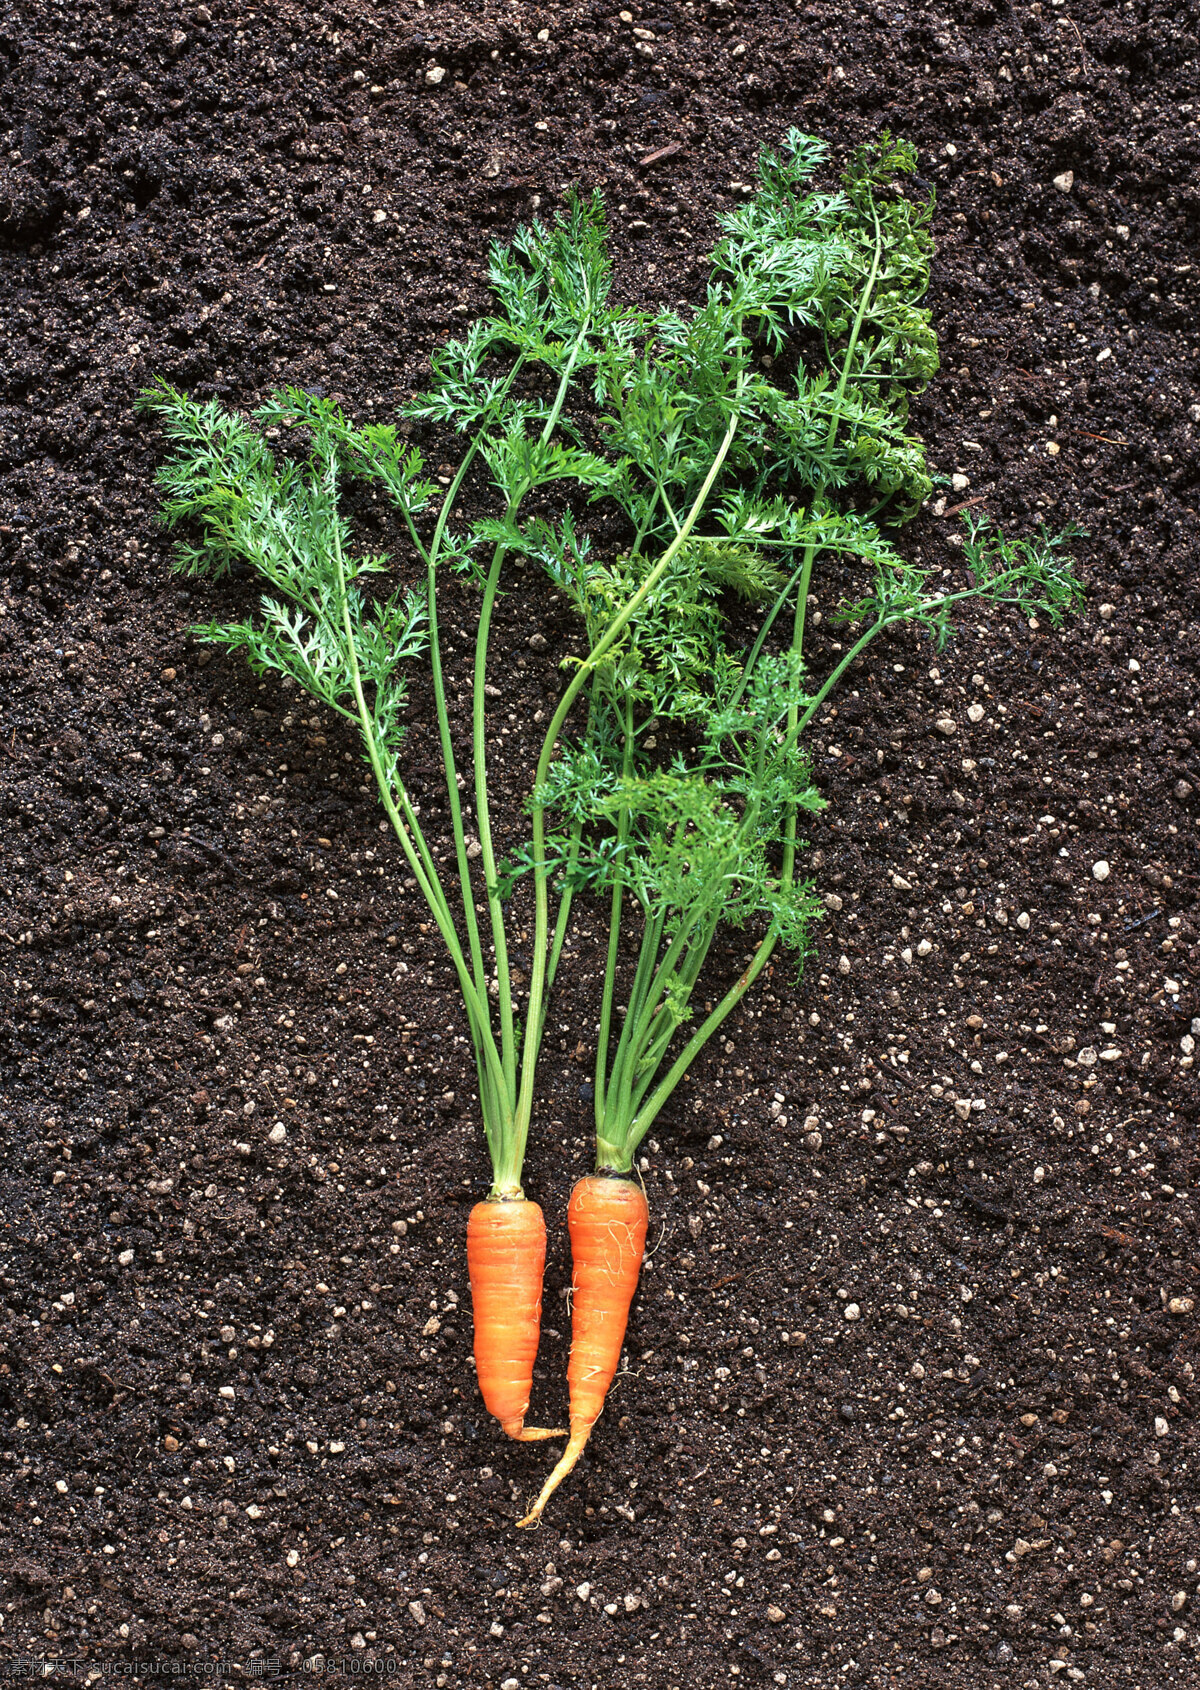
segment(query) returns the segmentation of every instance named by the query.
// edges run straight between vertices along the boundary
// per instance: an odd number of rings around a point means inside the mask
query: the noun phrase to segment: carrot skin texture
[[[618,1368],[631,1305],[643,1261],[649,1216],[644,1190],[631,1180],[596,1174],[577,1182],[567,1208],[573,1260],[572,1341],[568,1371],[571,1425],[569,1443],[530,1513],[518,1523],[523,1527],[536,1525],[551,1494],[572,1470],[588,1440]]]
[[[474,1348],[479,1386],[485,1405],[509,1437],[519,1441],[535,1441],[565,1435],[565,1431],[524,1426],[539,1340],[546,1234],[541,1206],[522,1198],[483,1201],[474,1206],[468,1222],[467,1251],[474,1319]]]

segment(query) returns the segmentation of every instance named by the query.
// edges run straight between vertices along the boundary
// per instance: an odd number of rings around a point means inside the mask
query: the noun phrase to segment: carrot
[[[524,1426],[540,1332],[542,1284],[546,1250],[546,1230],[541,1206],[520,1196],[487,1199],[474,1205],[468,1222],[467,1251],[475,1327],[474,1349],[479,1386],[487,1409],[498,1419],[508,1436],[519,1441],[535,1441],[566,1435],[566,1431]]]
[[[599,1172],[581,1179],[575,1186],[567,1209],[573,1260],[573,1331],[568,1373],[570,1400],[570,1439],[562,1457],[547,1480],[531,1512],[518,1524],[529,1527],[537,1523],[549,1498],[574,1467],[601,1412],[619,1363],[630,1307],[638,1282],[648,1226],[648,1205],[642,1188],[631,1180]]]

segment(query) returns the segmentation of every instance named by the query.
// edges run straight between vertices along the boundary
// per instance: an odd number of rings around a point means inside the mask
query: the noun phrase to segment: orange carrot
[[[630,1308],[642,1264],[648,1225],[648,1205],[642,1188],[629,1179],[599,1173],[581,1179],[574,1188],[567,1211],[573,1258],[572,1344],[568,1369],[570,1400],[570,1438],[564,1454],[546,1482],[531,1512],[519,1522],[520,1526],[536,1525],[551,1494],[573,1469],[600,1414],[618,1366]]]
[[[546,1251],[546,1229],[540,1206],[521,1197],[487,1199],[475,1205],[468,1222],[467,1251],[475,1327],[474,1349],[479,1385],[486,1407],[500,1422],[508,1436],[519,1441],[535,1441],[565,1435],[565,1431],[523,1426],[531,1392],[533,1368],[539,1341],[543,1271]]]

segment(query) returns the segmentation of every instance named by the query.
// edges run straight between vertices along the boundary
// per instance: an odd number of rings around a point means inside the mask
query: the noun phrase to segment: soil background
[[[1195,1685],[1200,1543],[1195,1431],[1197,885],[1197,226],[1200,104],[1195,12],[1167,4],[670,4],[619,14],[615,6],[26,4],[0,13],[1,896],[5,1132],[0,1219],[0,1659],[209,1662],[213,1681],[370,1668],[402,1685],[1019,1687]],[[958,565],[964,499],[1017,535],[1075,520],[1088,609],[1061,632],[1007,615],[971,620],[943,655],[906,636],[877,647],[812,739],[828,810],[813,822],[809,863],[830,906],[803,978],[778,965],[662,1115],[643,1164],[658,1241],[633,1312],[624,1368],[584,1461],[535,1535],[513,1527],[546,1470],[545,1449],[504,1447],[474,1392],[463,1234],[486,1167],[453,985],[346,736],[283,690],[194,645],[190,625],[251,604],[248,582],[182,583],[154,518],[159,436],[131,407],[153,375],[242,406],[287,380],[342,396],[354,417],[384,417],[426,378],[429,351],[483,308],[485,247],[578,181],[608,197],[619,294],[641,302],[696,299],[718,213],[740,199],[760,148],[795,124],[844,148],[886,125],[914,140],[938,201],[932,301],[944,365],[914,414],[943,482],[900,543],[932,568]],[[587,1161],[600,921],[582,911],[552,1010],[526,1182],[552,1224],[535,1417],[562,1415],[568,1330],[564,1198]],[[532,713],[556,694],[564,612],[530,583],[503,600],[494,637],[501,828],[515,821],[533,762]],[[409,762],[415,795],[436,806],[436,752],[418,687]],[[755,935],[735,934],[712,957],[713,982],[734,977]],[[473,626],[465,589],[447,621]],[[826,612],[849,581],[817,585]]]

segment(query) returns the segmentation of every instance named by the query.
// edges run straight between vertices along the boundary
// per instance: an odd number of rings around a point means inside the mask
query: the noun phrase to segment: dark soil
[[[227,1663],[213,1678],[373,1661],[401,1685],[897,1686],[1194,1685],[1200,1520],[1195,1426],[1197,819],[1197,42],[1187,8],[1155,4],[881,6],[665,3],[634,20],[597,7],[91,4],[26,3],[3,11],[0,373],[3,968],[7,1148],[4,1156],[0,1656]],[[1062,633],[1005,616],[971,624],[941,657],[912,637],[875,650],[813,742],[830,808],[813,824],[811,863],[831,908],[801,983],[780,966],[675,1097],[644,1165],[660,1241],[633,1311],[626,1365],[585,1460],[534,1536],[513,1527],[548,1466],[546,1450],[503,1446],[473,1387],[462,1237],[486,1168],[453,986],[346,737],[189,638],[190,623],[249,603],[246,586],[182,586],[153,520],[159,440],[131,403],[153,374],[242,406],[286,379],[342,395],[355,417],[381,416],[425,379],[429,350],[484,306],[483,251],[576,179],[607,193],[621,292],[645,300],[694,298],[717,216],[791,123],[846,145],[886,125],[914,139],[939,198],[933,304],[945,361],[916,418],[946,486],[901,542],[925,563],[952,566],[964,499],[1017,535],[1076,518],[1088,611]],[[563,1413],[566,1191],[587,1162],[598,921],[583,913],[547,1045],[527,1182],[552,1221],[538,1417]],[[505,600],[495,638],[509,820],[530,779],[533,710],[555,693],[556,609],[533,591]],[[438,779],[417,699],[411,768],[418,796]],[[713,981],[733,977],[753,936],[737,934],[713,960]]]

